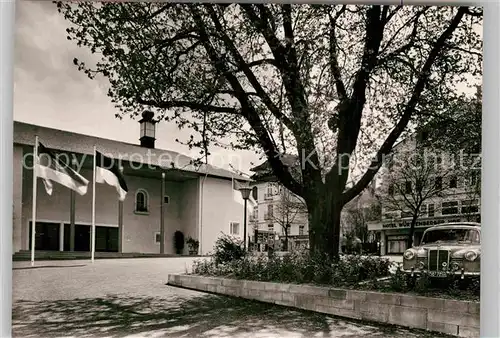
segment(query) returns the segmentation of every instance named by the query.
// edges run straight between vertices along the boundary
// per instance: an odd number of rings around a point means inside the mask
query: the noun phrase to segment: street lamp
[[[252,192],[252,188],[248,186],[244,186],[239,188],[240,191],[243,199],[244,199],[244,248],[246,252],[247,246],[247,202],[250,196],[251,190]]]

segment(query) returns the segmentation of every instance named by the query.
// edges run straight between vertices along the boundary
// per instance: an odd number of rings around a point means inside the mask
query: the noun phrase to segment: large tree
[[[439,111],[458,96],[456,84],[481,73],[482,41],[476,30],[482,21],[482,11],[476,8],[456,7],[366,6],[265,4],[214,4],[57,2],[58,9],[69,22],[68,38],[98,54],[101,60],[95,65],[85,64],[75,59],[75,64],[92,78],[103,76],[109,80],[109,96],[119,110],[118,116],[137,116],[147,106],[162,120],[174,121],[181,127],[190,127],[193,133],[186,143],[191,147],[199,147],[206,156],[211,145],[229,146],[235,149],[252,149],[264,155],[281,184],[305,200],[309,213],[310,245],[313,251],[337,257],[339,250],[340,216],[344,205],[360,193],[371,181],[394,144],[423,111]],[[299,155],[300,179],[294,177],[280,159],[284,153]],[[354,167],[358,173],[355,185],[345,188]]]

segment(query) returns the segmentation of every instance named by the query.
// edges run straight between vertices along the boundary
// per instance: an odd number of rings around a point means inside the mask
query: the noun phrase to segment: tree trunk
[[[333,259],[338,258],[340,246],[340,236],[341,216],[342,206],[336,200],[336,194],[331,190],[317,196],[308,203],[309,219],[309,233],[310,251],[317,254],[326,255]]]
[[[283,250],[286,251],[288,251],[288,223],[287,226],[285,228],[285,237],[284,246]]]
[[[408,244],[408,248],[411,248],[413,245],[413,239],[415,227],[418,217],[418,215],[414,215],[412,218],[412,219],[409,232]]]

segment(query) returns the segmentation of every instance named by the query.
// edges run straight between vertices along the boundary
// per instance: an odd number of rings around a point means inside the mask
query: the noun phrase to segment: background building
[[[425,130],[420,130],[395,146],[392,153],[392,159],[397,161],[389,160],[378,175],[382,185],[377,189],[378,198],[381,202],[382,216],[380,220],[369,223],[368,229],[375,234],[381,245],[381,254],[401,254],[407,249],[412,217],[417,216],[413,238],[414,245],[418,245],[425,229],[437,224],[448,222],[480,222],[480,171],[472,155],[452,154],[434,148],[427,142],[428,134]],[[436,165],[432,171],[417,170],[422,167],[416,164],[412,170],[409,165],[421,158],[432,158]],[[414,211],[411,206],[416,201],[420,208]],[[399,161],[399,165],[393,164]]]
[[[186,238],[191,237],[200,242],[199,252],[204,255],[211,251],[217,238],[223,233],[241,237],[243,233],[243,202],[234,198],[232,180],[250,181],[249,179],[219,168],[204,165],[199,168],[192,164],[192,159],[181,154],[154,148],[155,133],[154,122],[141,121],[140,144],[136,145],[18,122],[14,122],[13,237],[14,252],[30,250],[31,237],[33,172],[33,147],[36,135],[44,146],[58,152],[69,160],[74,159],[81,175],[90,181],[88,191],[83,197],[54,182],[54,189],[51,196],[47,195],[42,180],[38,178],[37,189],[36,250],[59,251],[89,251],[92,202],[93,147],[105,155],[120,161],[128,188],[128,195],[120,206],[115,188],[104,184],[96,184],[96,252],[149,253],[160,253],[160,243],[161,203],[164,208],[165,239],[165,254],[175,253],[173,238],[175,231],[181,231]],[[165,173],[165,194],[161,197],[162,173]],[[184,253],[188,251],[187,244]]]
[[[251,226],[265,236],[279,238],[279,250],[290,250],[302,248],[307,248],[309,240],[307,207],[302,199],[291,192],[280,183],[272,173],[267,162],[262,163],[262,164],[251,169],[254,174],[251,178],[254,180],[253,185],[253,196],[257,204],[250,219]],[[289,155],[285,155],[282,160],[287,166],[292,167],[296,161],[296,157]]]

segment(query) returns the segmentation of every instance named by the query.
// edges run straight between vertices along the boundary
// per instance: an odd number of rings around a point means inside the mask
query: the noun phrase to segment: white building
[[[283,244],[286,236],[288,237],[288,249],[293,249],[301,246],[308,247],[308,221],[307,208],[302,199],[292,193],[281,184],[270,174],[267,162],[264,163],[251,169],[255,174],[251,178],[255,180],[252,184],[253,186],[253,196],[257,204],[250,219],[250,223],[253,228],[265,233],[276,234]],[[286,235],[285,228],[288,224],[288,230]],[[290,161],[293,161],[293,157],[289,157]]]
[[[36,250],[47,251],[89,251],[92,202],[93,147],[103,154],[116,160],[120,159],[129,193],[123,203],[119,203],[115,188],[105,184],[96,184],[96,252],[149,253],[160,253],[160,243],[161,203],[164,203],[164,254],[175,254],[173,239],[174,232],[181,231],[186,238],[191,237],[200,241],[199,253],[206,254],[212,251],[216,239],[223,233],[243,236],[243,205],[234,198],[232,178],[246,182],[250,179],[213,166],[203,166],[199,170],[191,164],[189,157],[171,151],[154,148],[154,122],[142,121],[140,143],[136,145],[18,122],[14,122],[13,235],[14,253],[30,250],[32,212],[33,162],[32,154],[36,135],[45,147],[75,159],[81,175],[89,180],[88,192],[81,196],[55,182],[51,197],[46,193],[42,179],[37,180]],[[161,196],[162,173],[165,173],[165,196]],[[183,254],[189,252],[186,244]]]

